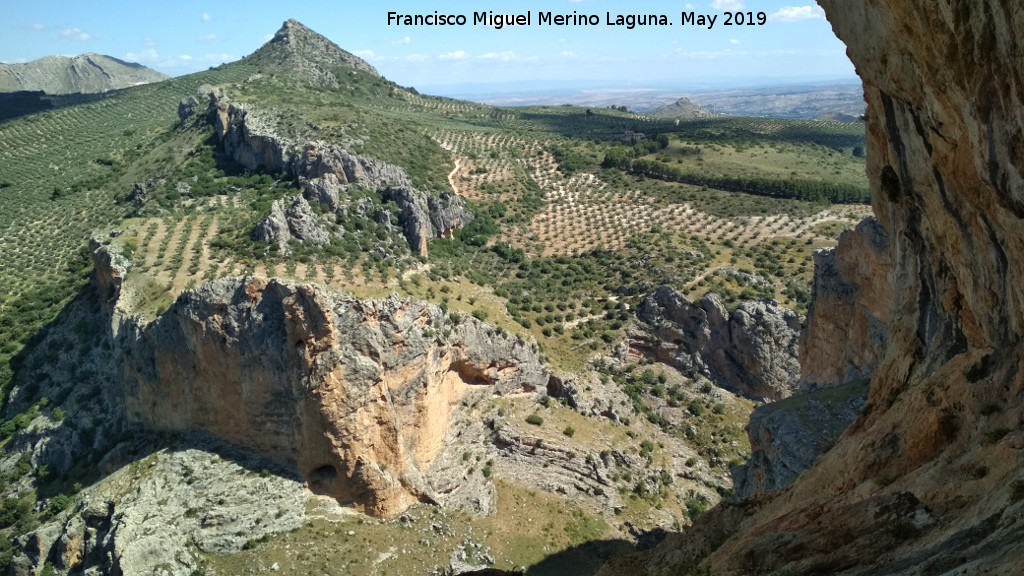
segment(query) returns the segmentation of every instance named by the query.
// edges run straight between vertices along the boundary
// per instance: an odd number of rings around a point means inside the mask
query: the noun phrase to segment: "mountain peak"
[[[289,73],[304,76],[314,84],[337,85],[335,70],[339,65],[379,76],[375,68],[362,59],[344,50],[323,36],[294,19],[286,20],[270,41],[246,59],[271,72]]]

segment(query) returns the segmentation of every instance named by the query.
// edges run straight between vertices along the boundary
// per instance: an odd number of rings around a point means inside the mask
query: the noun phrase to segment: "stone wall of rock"
[[[845,430],[856,420],[865,406],[869,380],[861,380],[840,386],[814,390],[802,390],[791,397],[755,408],[746,429],[751,443],[751,457],[744,465],[731,470],[734,492],[739,499],[783,489],[788,486],[813,465],[818,457],[832,447]]]
[[[874,373],[865,412],[841,439],[788,489],[757,500],[725,506],[708,514],[688,533],[668,538],[654,553],[605,567],[603,574],[662,574],[702,565],[717,574],[790,572],[796,574],[1013,574],[1019,572],[1024,524],[1020,494],[1024,464],[1024,375],[1018,361],[1024,354],[1024,263],[1024,69],[1018,65],[1024,58],[1024,5],[1014,0],[864,0],[818,0],[865,83],[869,177],[875,214],[888,239],[890,310],[894,310],[886,346]]]
[[[638,318],[648,326],[655,337],[655,341],[634,340],[633,346],[642,353],[651,355],[685,372],[696,371],[704,374],[725,388],[757,399],[776,400],[789,396],[797,389],[799,381],[798,342],[804,319],[774,302],[760,301],[743,302],[731,315],[715,294],[709,294],[697,303],[692,303],[681,294],[668,287],[661,287],[647,298],[638,309]]]
[[[397,299],[364,302],[317,287],[274,280],[221,280],[182,295],[163,317],[143,329],[129,349],[126,367],[127,411],[132,419],[154,430],[209,432],[298,471],[315,492],[332,496],[376,516],[393,516],[417,501],[443,502],[449,495],[440,494],[434,486],[448,481],[432,465],[446,449],[449,423],[460,398],[470,393],[500,394],[545,387],[549,377],[530,345],[469,318],[455,325],[438,307]]]
[[[805,387],[813,388],[836,385],[871,377],[885,350],[886,338],[893,315],[892,275],[894,270],[890,254],[888,236],[876,218],[871,217],[863,221],[853,230],[842,233],[837,248],[820,250],[815,253],[815,271],[811,301],[806,328],[800,339],[800,358],[801,380]]]

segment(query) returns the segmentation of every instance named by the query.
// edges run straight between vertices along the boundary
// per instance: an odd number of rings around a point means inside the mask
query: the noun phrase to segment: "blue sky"
[[[855,78],[854,69],[814,0],[698,0],[690,3],[662,0],[521,0],[517,1],[419,0],[284,2],[277,0],[250,0],[243,3],[185,0],[162,2],[143,0],[133,3],[95,1],[3,2],[4,16],[0,25],[0,62],[23,62],[51,54],[99,53],[141,63],[171,75],[187,74],[255,52],[288,18],[294,18],[371,62],[384,76],[406,86],[435,86],[466,83],[623,81],[635,84],[722,79],[741,83],[744,78],[777,79],[781,81]],[[473,11],[491,10],[501,14],[534,12],[534,26],[496,29],[468,24],[462,27],[388,27],[387,12],[431,14],[435,12],[467,15],[471,22]],[[628,29],[604,24],[607,14],[667,14],[673,26]],[[582,27],[537,26],[536,12],[599,14],[602,25]],[[765,12],[770,18],[766,26],[723,27],[723,10]],[[680,25],[682,11],[720,16],[712,30]]]

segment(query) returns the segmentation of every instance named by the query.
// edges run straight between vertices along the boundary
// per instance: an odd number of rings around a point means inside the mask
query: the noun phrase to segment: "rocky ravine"
[[[653,553],[604,567],[602,574],[663,574],[705,565],[719,575],[785,572],[796,574],[1017,574],[1024,559],[1024,410],[1024,377],[1018,365],[1022,354],[1024,286],[1018,281],[1024,270],[1024,72],[1017,64],[1024,56],[1018,31],[1024,28],[1024,6],[1008,0],[960,0],[936,3],[913,0],[819,1],[865,82],[868,105],[868,170],[876,215],[889,240],[883,260],[892,263],[882,293],[892,296],[885,309],[894,311],[886,345],[873,376],[865,412],[828,453],[788,489],[770,496],[717,508],[685,534],[670,537]]]

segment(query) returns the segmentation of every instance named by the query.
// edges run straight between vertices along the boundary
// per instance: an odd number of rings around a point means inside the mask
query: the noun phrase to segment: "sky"
[[[428,0],[327,0],[299,3],[276,0],[248,0],[244,3],[204,0],[113,2],[105,0],[53,0],[46,2],[0,0],[4,15],[0,22],[0,63],[26,62],[50,54],[74,55],[91,51],[138,63],[176,77],[246,56],[268,40],[287,18],[296,19],[373,64],[387,78],[404,86],[435,87],[484,84],[616,82],[631,86],[716,82],[722,85],[747,85],[757,82],[855,79],[854,68],[814,0],[698,0],[690,3],[665,0]],[[470,21],[464,26],[388,26],[388,13],[429,14],[464,14]],[[499,29],[471,23],[474,11],[492,11],[499,14],[523,14],[532,10],[533,25]],[[597,15],[601,23],[595,26],[538,26],[538,11],[555,13]],[[609,12],[613,21],[619,15],[655,13],[667,15],[672,26],[626,28],[605,23]],[[726,11],[764,12],[768,22],[762,26],[723,26]],[[682,25],[682,11],[718,17],[714,27]]]

